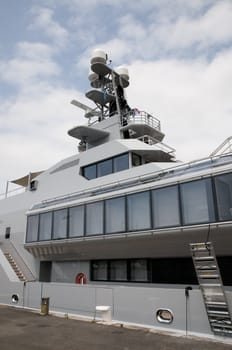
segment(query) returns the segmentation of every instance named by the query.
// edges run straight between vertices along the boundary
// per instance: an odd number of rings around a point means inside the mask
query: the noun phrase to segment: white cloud
[[[28,84],[43,77],[49,77],[58,75],[60,71],[59,66],[53,61],[51,57],[52,53],[52,49],[48,45],[40,43],[21,42],[17,46],[16,53],[14,57],[6,61],[0,61],[0,80],[4,81],[11,84],[16,85],[24,86],[28,87]]]
[[[32,9],[31,13],[33,14],[33,20],[29,28],[35,30],[39,30],[40,32],[45,34],[56,46],[61,47],[65,46],[67,43],[69,35],[68,31],[56,21],[54,19],[54,12],[52,9],[44,7],[37,7],[37,6]]]
[[[188,160],[201,157],[207,157],[226,137],[231,136],[232,124],[232,105],[231,101],[232,89],[232,68],[230,64],[232,57],[232,49],[219,55],[210,63],[203,60],[193,61],[163,60],[145,63],[141,61],[133,63],[129,69],[131,77],[131,86],[128,91],[129,103],[132,107],[136,107],[142,110],[144,109],[156,116],[160,119],[163,131],[167,135],[165,141],[177,149],[177,156],[179,159]]]

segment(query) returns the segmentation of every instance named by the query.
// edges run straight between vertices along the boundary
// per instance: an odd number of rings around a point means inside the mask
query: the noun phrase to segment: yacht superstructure
[[[67,134],[78,140],[79,153],[56,164],[51,168],[39,173],[34,173],[13,181],[25,188],[24,192],[10,197],[7,191],[0,203],[0,277],[3,282],[0,287],[0,303],[9,304],[39,309],[41,296],[50,297],[50,306],[53,311],[97,318],[105,311],[115,321],[138,324],[165,330],[224,337],[232,335],[232,326],[230,312],[232,301],[232,280],[230,269],[232,262],[231,236],[232,220],[232,150],[223,144],[226,151],[208,158],[184,164],[176,161],[174,149],[162,142],[164,138],[159,119],[144,111],[129,106],[124,93],[129,84],[128,70],[123,66],[113,70],[106,54],[97,49],[92,56],[89,78],[92,89],[85,94],[95,104],[96,109],[73,99],[72,104],[84,110],[88,123],[70,129]]]

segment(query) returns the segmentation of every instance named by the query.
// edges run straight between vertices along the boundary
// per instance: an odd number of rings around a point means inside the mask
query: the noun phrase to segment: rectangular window
[[[116,157],[114,157],[113,162],[113,166],[114,172],[117,172],[128,169],[129,167],[129,154],[124,154]]]
[[[148,261],[145,259],[136,259],[130,261],[130,279],[131,281],[140,282],[148,282]]]
[[[127,281],[127,261],[125,260],[111,260],[110,263],[110,280],[115,281]]]
[[[38,240],[38,236],[39,220],[39,215],[32,215],[27,217],[27,229],[26,242],[34,242]]]
[[[216,176],[215,179],[216,191],[219,220],[222,221],[228,220],[232,220],[232,174],[230,173],[231,174],[227,174]]]
[[[51,240],[52,230],[52,212],[46,212],[48,213],[44,213],[40,214],[39,225],[39,240]]]
[[[105,215],[106,229],[106,233],[125,232],[126,228],[125,227],[125,197],[118,197],[120,198],[116,198],[110,199],[105,201]]]
[[[76,237],[83,236],[84,234],[84,207],[82,204],[81,206],[69,208],[69,237]]]
[[[149,191],[145,191],[147,192],[135,193],[137,194],[128,195],[127,200],[127,206],[128,224],[128,228],[131,232],[133,230],[150,229],[151,227],[150,202],[150,195]]]
[[[67,238],[67,209],[61,209],[63,210],[58,210],[54,211],[53,222],[53,239]]]
[[[93,261],[91,267],[92,267],[91,272],[92,270],[92,280],[97,281],[104,281],[108,280],[107,272],[107,268],[108,266],[107,261],[103,260],[98,260],[100,261]]]
[[[101,177],[109,174],[112,174],[113,170],[113,164],[112,159],[109,159],[98,163],[97,166],[97,177]]]
[[[97,168],[96,164],[92,164],[94,165],[90,165],[83,168],[83,175],[86,179],[90,180],[96,178],[97,176]]]
[[[211,184],[211,179],[206,179],[204,180],[200,180],[194,181],[187,183],[181,184],[180,188],[181,190],[182,209],[183,219],[183,224],[189,224],[204,223],[211,222],[215,220],[212,191]]]
[[[152,191],[153,211],[153,220],[155,228],[165,227],[176,226],[180,225],[179,201],[178,196],[178,186],[171,186],[165,188],[154,190]]]
[[[134,153],[132,153],[132,165],[133,167],[138,166],[140,166],[142,164],[142,160],[141,156],[138,155]]]
[[[103,234],[103,202],[101,201],[99,202],[91,203],[86,205],[86,235],[96,235]]]

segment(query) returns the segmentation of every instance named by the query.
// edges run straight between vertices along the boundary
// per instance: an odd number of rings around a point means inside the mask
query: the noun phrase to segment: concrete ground
[[[0,350],[36,350],[40,349],[59,350],[138,350],[215,350],[232,350],[232,345],[199,339],[192,339],[188,337],[181,336],[177,337],[153,333],[148,330],[133,330],[122,327],[101,325],[97,323],[74,320],[51,316],[41,316],[40,314],[25,310],[13,308],[5,306],[0,306]]]

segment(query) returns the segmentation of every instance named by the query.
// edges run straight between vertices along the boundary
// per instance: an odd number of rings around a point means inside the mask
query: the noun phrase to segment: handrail
[[[159,119],[144,111],[139,111],[136,109],[132,109],[130,112],[124,115],[124,118],[127,120],[128,124],[136,123],[137,124],[142,124],[147,125],[160,131],[161,129],[161,124]]]

